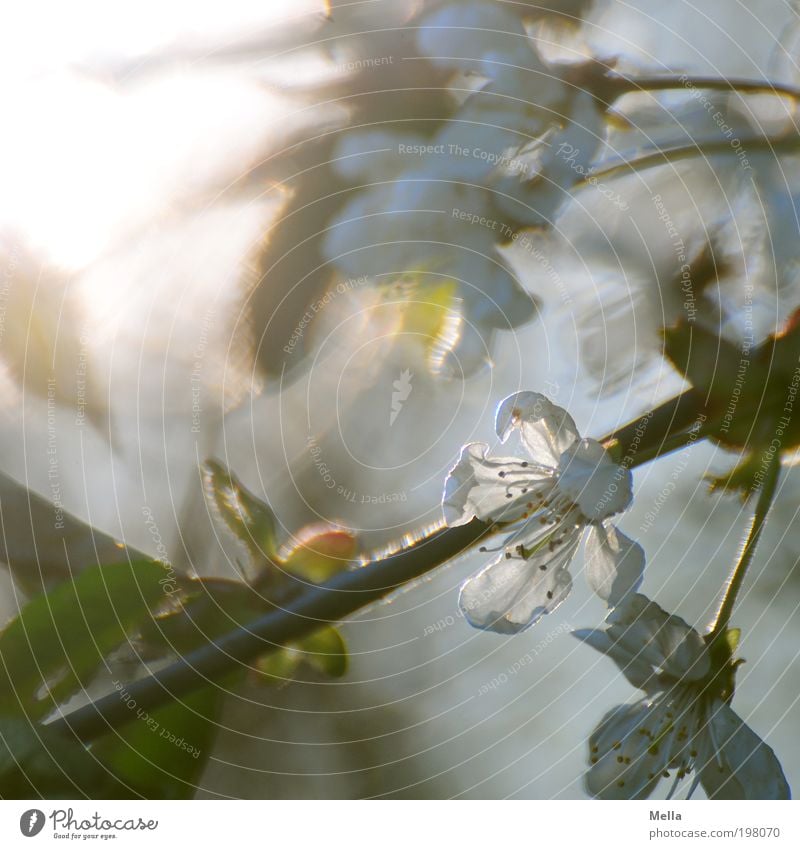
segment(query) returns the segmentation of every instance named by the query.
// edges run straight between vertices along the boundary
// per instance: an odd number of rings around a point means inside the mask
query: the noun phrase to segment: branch
[[[489,526],[473,520],[468,525],[441,530],[412,547],[361,568],[341,573],[326,583],[311,588],[283,608],[273,611],[240,628],[225,635],[145,678],[125,686],[126,700],[117,693],[110,694],[54,720],[48,727],[71,733],[85,743],[137,718],[128,705],[134,700],[138,708],[148,711],[158,708],[192,691],[212,683],[215,678],[312,631],[322,623],[338,622],[363,607],[390,594],[400,587],[464,552],[489,532]]]
[[[280,609],[275,610],[182,657],[169,666],[125,687],[125,701],[115,692],[54,720],[49,726],[71,733],[86,743],[135,718],[128,705],[133,701],[143,710],[153,710],[194,690],[210,684],[222,674],[310,633],[322,623],[338,622],[360,609],[390,594],[402,586],[461,554],[491,532],[490,526],[474,519],[469,525],[440,530],[423,539],[414,546],[360,568],[338,574],[327,583],[312,587]],[[605,437],[603,441],[619,452],[634,451],[629,464],[631,468],[654,458],[667,439],[689,428],[704,408],[696,391],[689,390]],[[639,434],[643,420],[647,422],[645,430]]]
[[[632,468],[652,458],[650,455],[654,448],[657,452],[670,437],[688,430],[705,414],[706,408],[700,392],[693,388],[669,399],[654,409],[605,436],[599,440],[618,462],[622,462],[628,468]],[[647,459],[638,459],[640,454],[647,454]]]

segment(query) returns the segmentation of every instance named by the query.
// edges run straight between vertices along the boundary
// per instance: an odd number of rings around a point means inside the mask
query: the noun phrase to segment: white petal
[[[507,634],[519,633],[534,624],[561,604],[571,591],[572,581],[568,568],[580,540],[581,530],[574,530],[561,545],[551,552],[546,545],[527,560],[515,551],[505,551],[502,555],[464,583],[461,589],[459,604],[468,622],[476,628]]]
[[[618,642],[629,652],[678,679],[690,681],[702,679],[709,672],[709,661],[706,646],[701,636],[680,617],[667,614],[664,610],[641,594],[632,594],[612,610],[607,619],[611,639]]]
[[[621,705],[607,712],[591,736],[589,742],[590,758],[594,761],[585,777],[586,790],[593,796],[603,799],[642,799],[650,795],[660,779],[670,760],[669,745],[653,746],[649,737],[640,732],[645,727],[650,727],[657,723],[660,706],[640,703],[632,705]]]
[[[482,2],[450,3],[423,18],[417,34],[418,49],[435,64],[444,67],[461,67],[466,71],[474,71],[477,59],[492,48],[505,56],[520,45],[528,43],[518,17],[495,5]]]
[[[789,799],[791,795],[789,787],[779,762],[773,750],[725,703],[718,701],[713,704],[704,736],[706,743],[697,764],[701,782],[709,798],[734,799]]]
[[[610,638],[607,631],[596,629],[577,629],[571,633],[578,639],[611,658],[633,686],[646,692],[650,691],[655,681],[656,675],[653,668],[641,658],[631,653]]]
[[[554,404],[543,395],[533,392],[520,392],[507,397],[499,406],[496,418],[496,431],[501,440],[505,441],[512,430],[518,428],[524,445],[537,462],[553,467],[557,466],[562,453],[580,438],[574,422],[566,410]]]
[[[471,443],[463,447],[459,460],[446,478],[443,499],[443,510],[446,523],[450,526],[465,524],[475,517],[487,522],[496,521],[512,522],[527,517],[536,507],[534,491],[539,484],[546,484],[549,492],[549,471],[514,458],[487,456],[488,446],[482,443]]]
[[[560,455],[558,465],[558,490],[577,506],[588,520],[602,520],[625,510],[632,501],[632,475],[630,471],[616,463],[600,443],[592,439],[583,439],[575,442]]]
[[[590,527],[585,546],[585,576],[592,590],[612,607],[618,605],[630,594],[636,592],[642,582],[645,559],[643,548],[612,525],[597,524]]]

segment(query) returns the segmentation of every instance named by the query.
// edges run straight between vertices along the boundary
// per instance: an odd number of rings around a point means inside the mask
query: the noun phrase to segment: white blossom
[[[646,697],[633,704],[619,705],[606,714],[589,739],[591,765],[586,776],[587,792],[604,799],[648,798],[662,778],[673,777],[670,798],[683,777],[694,771],[694,780],[688,792],[690,797],[699,783],[710,798],[747,799],[788,799],[791,792],[773,750],[739,718],[730,706],[736,664],[728,635],[711,643],[678,616],[668,614],[648,598],[637,594],[631,596],[608,615],[606,630],[578,630],[573,635],[612,658],[631,684],[644,691]]]
[[[556,608],[569,594],[572,584],[569,566],[587,527],[586,575],[589,584],[611,607],[639,587],[644,561],[643,550],[606,520],[628,507],[632,496],[631,472],[617,464],[596,440],[581,438],[569,413],[536,392],[519,392],[504,400],[497,411],[496,432],[503,442],[516,430],[530,459],[490,456],[488,446],[479,442],[466,445],[446,481],[443,502],[445,521],[452,527],[476,519],[513,530],[499,557],[466,581],[461,590],[460,605],[472,626],[502,633],[518,633],[533,624]]]
[[[451,280],[457,288],[454,309],[459,320],[447,365],[453,374],[471,373],[490,361],[492,338],[497,330],[515,328],[535,317],[537,303],[519,283],[514,267],[506,259],[504,246],[519,242],[527,227],[549,227],[589,169],[606,135],[604,112],[590,93],[564,81],[564,67],[546,65],[517,13],[493,2],[450,3],[418,18],[417,46],[421,55],[438,67],[453,71],[454,111],[431,128],[430,135],[381,128],[345,133],[335,152],[335,168],[344,179],[360,186],[330,223],[323,239],[323,254],[343,275],[367,275],[383,282],[408,273],[430,280]]]

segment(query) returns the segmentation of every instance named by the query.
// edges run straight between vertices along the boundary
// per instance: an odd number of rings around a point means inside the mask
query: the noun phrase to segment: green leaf
[[[327,626],[319,629],[295,644],[302,653],[303,660],[310,665],[327,676],[337,678],[345,675],[348,667],[348,653],[346,644],[340,632],[335,627]]]
[[[273,651],[258,658],[254,664],[259,674],[259,682],[279,686],[289,683],[294,676],[302,661],[302,654],[293,648],[285,647]]]
[[[95,567],[85,570],[73,580],[59,585],[53,591],[31,600],[0,635],[0,702],[5,708],[35,718],[42,717],[90,681],[109,653],[130,638],[168,598],[165,587],[174,587],[173,579],[165,564],[149,561]]]
[[[112,732],[93,744],[91,751],[120,781],[135,788],[147,798],[178,799],[190,798],[194,795],[199,777],[208,759],[218,728],[217,721],[225,688],[210,687],[189,695],[162,708],[149,712],[137,707],[134,701],[130,703],[133,721]],[[124,698],[124,685],[120,690],[120,696]]]
[[[218,517],[240,542],[245,546],[256,563],[276,558],[277,546],[277,523],[273,512],[269,506],[247,490],[234,474],[215,460],[206,460],[202,470],[204,493],[213,514]]]
[[[35,726],[20,717],[0,717],[0,797],[5,799],[58,798],[73,798],[84,796],[91,798],[130,798],[139,794],[119,782],[96,758],[86,747],[76,741],[42,726]]]
[[[724,637],[727,645],[730,650],[731,655],[735,654],[738,648],[741,637],[741,629],[736,628],[726,630]]]
[[[336,678],[341,677],[346,673],[348,666],[348,653],[345,641],[338,630],[331,626],[324,626],[301,640],[289,643],[280,649],[261,656],[256,662],[256,668],[268,680],[277,685],[286,683],[292,679],[301,665],[306,664],[326,676]]]
[[[284,570],[290,574],[313,583],[322,583],[347,568],[354,559],[358,548],[358,540],[353,531],[323,523],[306,526],[294,537],[294,544],[281,559]]]

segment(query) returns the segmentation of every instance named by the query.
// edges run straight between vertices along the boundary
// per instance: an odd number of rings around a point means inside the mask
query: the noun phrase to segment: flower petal
[[[670,760],[670,749],[668,745],[654,746],[643,730],[652,724],[659,706],[642,702],[632,705],[620,705],[608,712],[591,735],[589,743],[592,764],[585,777],[585,783],[588,794],[603,799],[643,799],[650,795],[660,779]]]
[[[488,447],[485,443],[471,443],[463,447],[459,460],[446,478],[443,499],[443,510],[446,523],[450,526],[462,525],[476,518],[488,522],[499,521],[510,522],[525,518],[538,507],[536,487],[542,483],[549,493],[551,471],[511,457],[487,457]]]
[[[668,614],[658,605],[640,594],[632,594],[611,611],[607,619],[611,639],[621,644],[626,650],[677,679],[687,681],[699,680],[709,672],[710,665],[706,646],[701,636],[680,617]]]
[[[630,470],[614,462],[610,455],[598,441],[591,439],[582,439],[575,442],[561,454],[558,464],[558,488],[581,512],[589,520],[595,521],[605,519],[626,509],[632,501],[632,475]]]
[[[725,702],[718,701],[713,704],[703,738],[709,745],[703,746],[702,759],[698,758],[697,766],[702,784],[709,798],[730,799],[789,799],[791,795],[790,789],[775,753]]]
[[[562,408],[554,404],[543,395],[533,392],[520,392],[507,397],[498,408],[496,419],[496,432],[503,442],[514,428],[519,428],[523,445],[527,448],[534,460],[547,466],[556,467],[562,453],[580,437],[572,417]]]
[[[649,692],[655,682],[656,674],[652,666],[638,656],[631,653],[619,643],[612,640],[609,636],[607,631],[598,629],[576,629],[572,633],[575,637],[613,660],[629,682],[636,688]]]
[[[594,524],[589,529],[585,546],[585,575],[589,585],[595,593],[606,601],[610,607],[616,606],[638,589],[642,582],[645,560],[643,548],[612,525]]]
[[[518,551],[506,550],[502,555],[464,583],[461,589],[459,604],[467,620],[473,627],[505,634],[518,633],[533,625],[543,616],[551,612],[562,603],[572,590],[572,580],[568,568],[580,541],[581,531],[576,528],[553,552],[546,544],[526,560]]]

